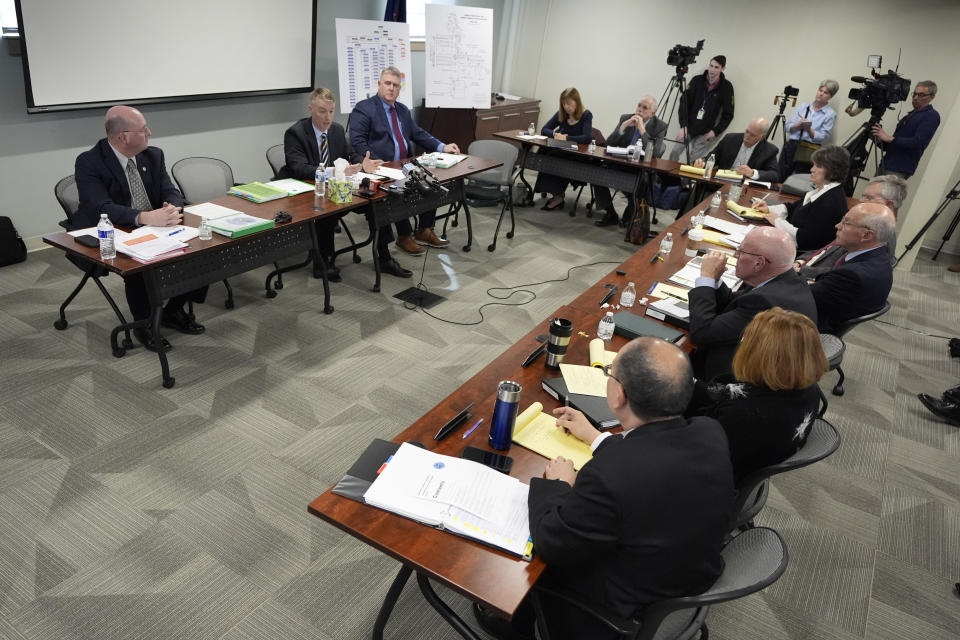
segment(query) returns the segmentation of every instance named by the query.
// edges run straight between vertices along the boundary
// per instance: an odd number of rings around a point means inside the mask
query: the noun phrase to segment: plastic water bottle
[[[719,189],[714,194],[711,200],[711,207],[715,209],[719,208],[722,203],[722,199],[721,194]]]
[[[535,135],[535,124],[536,123],[532,122],[528,124],[527,132],[530,137],[531,136]]]
[[[627,286],[622,291],[620,299],[620,306],[629,308],[634,305],[636,298],[636,290],[633,282],[628,282]]]
[[[672,232],[667,232],[665,236],[661,241],[659,246],[659,250],[662,256],[668,256],[672,251],[674,242],[673,239]]]
[[[716,161],[715,156],[712,152],[708,158],[705,164],[704,171],[704,177],[709,179],[712,175]]]
[[[588,152],[591,153],[595,153],[597,148],[596,141],[591,139],[588,146]]]
[[[632,160],[636,162],[640,162],[643,158],[643,154],[642,141],[638,140],[634,148],[633,153]]]
[[[99,242],[99,246],[100,256],[102,260],[111,260],[116,258],[115,235],[115,229],[108,217],[107,213],[101,213],[100,221],[97,227],[97,231]]]
[[[692,223],[694,227],[703,227],[705,220],[705,212],[702,208],[692,219]]]
[[[325,167],[319,164],[315,172],[315,194],[321,198],[325,197],[325,182],[326,180]]]
[[[614,334],[615,324],[613,313],[608,311],[601,319],[598,324],[597,335],[600,338],[605,341],[611,340]]]
[[[200,224],[198,232],[198,240],[212,240],[212,229],[207,218],[202,218]]]

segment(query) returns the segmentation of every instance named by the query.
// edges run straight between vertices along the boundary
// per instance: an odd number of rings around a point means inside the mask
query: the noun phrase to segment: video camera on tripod
[[[696,47],[685,45],[677,44],[668,51],[668,55],[666,61],[668,65],[676,67],[678,75],[683,75],[687,73],[689,66],[695,62],[697,57],[702,50],[705,40],[701,39],[697,43]]]
[[[851,100],[856,100],[858,109],[871,109],[871,116],[880,119],[885,111],[897,102],[906,101],[910,95],[911,81],[890,70],[886,74],[880,75],[876,70],[872,70],[872,77],[852,76],[850,80],[864,85],[859,88],[851,88],[848,95]]]

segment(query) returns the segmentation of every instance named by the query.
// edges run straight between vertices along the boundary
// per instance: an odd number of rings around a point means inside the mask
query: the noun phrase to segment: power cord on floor
[[[928,337],[945,339],[949,341],[953,337],[929,333],[912,328],[903,326],[881,319],[877,319],[873,322],[884,324]]]

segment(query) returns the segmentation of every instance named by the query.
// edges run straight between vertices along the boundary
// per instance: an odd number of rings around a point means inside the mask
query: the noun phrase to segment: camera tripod
[[[676,74],[670,78],[666,87],[658,104],[658,110],[656,116],[666,124],[668,129],[673,117],[687,89],[687,84],[685,76],[689,68],[688,66],[678,66],[676,69]],[[683,143],[685,151],[685,157],[688,164],[690,162],[689,153],[689,136],[685,136]],[[676,140],[670,140],[673,142],[680,142]]]
[[[875,107],[871,112],[871,117],[856,130],[842,145],[850,155],[850,169],[843,183],[844,193],[851,198],[855,189],[860,180],[869,178],[862,174],[872,155],[874,159],[874,176],[879,172],[882,163],[883,153],[873,137],[872,132],[873,126],[880,123],[884,110],[882,107],[879,113]]]
[[[775,104],[779,101],[779,110],[772,120],[771,124],[764,135],[764,140],[768,141],[770,137],[775,135],[779,127],[782,127],[781,133],[782,139],[781,149],[784,149],[787,143],[787,133],[786,118],[784,114],[788,99],[793,101],[793,106],[796,107],[796,97],[790,97],[785,94],[780,94],[775,97]]]
[[[923,236],[941,214],[948,207],[951,202],[960,198],[960,179],[946,195],[943,201],[926,222],[916,235],[905,247],[903,252],[897,259],[897,263],[908,253]],[[936,260],[944,245],[951,237],[960,222],[960,206],[953,219],[942,237],[941,242],[934,255],[932,260]]]

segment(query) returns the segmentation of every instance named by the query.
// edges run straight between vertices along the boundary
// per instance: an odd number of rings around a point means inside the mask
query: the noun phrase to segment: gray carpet
[[[373,437],[390,438],[425,412],[549,313],[594,282],[610,265],[574,269],[568,281],[530,287],[537,297],[527,305],[486,307],[482,324],[453,325],[407,310],[390,296],[412,282],[385,276],[383,293],[374,294],[368,253],[359,266],[341,259],[344,282],[333,286],[335,313],[327,317],[320,310],[321,286],[304,271],[289,274],[277,299],[263,298],[264,269],[232,280],[238,306],[225,311],[223,286],[215,285],[197,314],[208,330],[203,336],[171,335],[174,389],[161,389],[156,357],[140,348],[114,359],[105,343],[115,319],[94,287],[83,291],[68,311],[69,329],[59,332],[51,327],[59,305],[80,274],[57,250],[45,250],[0,275],[0,639],[351,639],[368,637],[380,604],[398,564],[307,514],[306,504],[333,484]],[[960,600],[950,592],[960,573],[960,431],[929,416],[915,398],[917,391],[937,392],[960,381],[960,361],[950,359],[943,336],[958,334],[960,277],[923,255],[911,272],[897,272],[891,314],[850,334],[844,366],[849,378],[845,397],[831,397],[828,415],[844,437],[842,448],[828,461],[777,478],[760,521],[783,532],[792,560],[782,580],[761,594],[713,609],[709,618],[714,639],[956,638],[960,629]],[[519,208],[517,236],[487,253],[497,210],[475,210],[475,250],[464,253],[465,228],[451,229],[452,249],[429,252],[424,279],[428,288],[449,298],[430,313],[455,322],[476,323],[488,288],[563,277],[570,265],[623,260],[631,251],[617,228],[596,228],[582,213],[576,216]],[[387,627],[389,638],[456,638],[410,584]],[[455,610],[469,619],[469,601],[440,589]],[[104,280],[124,309],[122,283],[114,275]],[[402,264],[419,272],[423,259],[399,256]],[[526,301],[533,296],[517,292],[507,303]],[[826,374],[823,387],[833,386],[835,373]]]

